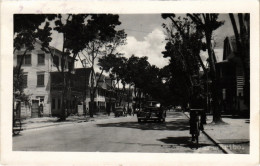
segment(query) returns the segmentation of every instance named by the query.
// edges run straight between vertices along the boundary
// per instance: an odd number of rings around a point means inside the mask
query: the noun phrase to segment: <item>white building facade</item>
[[[25,117],[40,117],[39,107],[43,105],[43,116],[51,116],[51,110],[52,104],[51,106],[52,97],[50,91],[50,83],[51,81],[50,72],[58,71],[57,66],[61,66],[61,53],[58,49],[52,48],[51,49],[53,53],[54,57],[52,57],[50,53],[47,53],[41,50],[41,45],[39,41],[34,44],[34,50],[30,51],[27,51],[23,59],[23,61],[22,57],[26,49],[22,49],[19,51],[15,51],[14,56],[14,66],[17,66],[22,60],[22,64],[21,68],[23,71],[24,77],[26,84],[24,91],[25,95],[29,95],[29,104],[22,103],[21,114]],[[66,69],[71,64],[74,68],[73,60],[65,62]]]

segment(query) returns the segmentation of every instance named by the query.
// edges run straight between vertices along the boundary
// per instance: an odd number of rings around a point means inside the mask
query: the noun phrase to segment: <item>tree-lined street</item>
[[[250,52],[249,48],[250,34],[250,14],[188,13],[184,14],[165,13],[152,15],[144,14],[141,18],[131,15],[105,14],[73,14],[37,15],[31,14],[27,15],[19,14],[14,14],[14,49],[13,92],[14,97],[13,106],[13,150],[32,151],[134,152],[166,152],[217,153],[249,153],[250,81]],[[156,33],[130,29],[123,23],[129,23],[134,27],[138,25],[124,18],[136,20],[142,28],[142,17],[148,17],[158,18],[146,26],[155,25]],[[43,118],[58,118],[54,121],[46,121],[48,127],[36,128],[30,131],[30,124],[26,124],[30,118]],[[55,42],[60,44],[60,50],[50,45]],[[18,135],[24,122],[27,128]],[[143,41],[136,41],[136,36],[143,37]],[[152,119],[162,123],[148,122]],[[141,33],[131,36],[133,31]],[[77,118],[81,119],[80,123],[75,123]],[[137,114],[134,116],[125,116],[133,113]],[[69,124],[72,117],[77,117]],[[227,29],[229,33],[222,35]],[[100,115],[107,117],[103,120]],[[148,35],[139,35],[146,32]],[[232,146],[225,151],[228,145]]]
[[[152,122],[142,123],[137,123],[137,116],[131,116],[99,120],[95,122],[87,122],[63,125],[31,130],[24,131],[21,135],[13,137],[13,150],[26,151],[65,151],[104,152],[167,152],[210,153],[223,153],[213,142],[208,139],[205,135],[201,134],[200,139],[200,148],[196,149],[190,138],[189,131],[189,123],[187,117],[181,112],[167,112],[166,123],[156,123]]]

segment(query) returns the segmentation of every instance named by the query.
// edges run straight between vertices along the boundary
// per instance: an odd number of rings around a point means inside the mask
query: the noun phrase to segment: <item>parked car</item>
[[[120,107],[115,107],[115,113],[114,111],[115,117],[126,116],[127,116],[127,114],[126,109],[125,111],[123,106],[118,106]]]
[[[151,120],[159,122],[165,122],[166,114],[166,110],[162,108],[160,103],[157,101],[147,101],[144,105],[144,106],[137,114],[138,122],[146,121]]]

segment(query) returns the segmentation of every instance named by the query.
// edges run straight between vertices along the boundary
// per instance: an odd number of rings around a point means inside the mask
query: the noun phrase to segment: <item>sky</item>
[[[124,15],[120,15],[120,21],[123,23],[119,26],[123,28],[128,35],[127,40],[127,44],[122,48],[122,52],[124,52],[127,58],[133,54],[137,56],[147,56],[150,63],[155,65],[160,68],[168,64],[168,59],[164,58],[161,52],[165,50],[165,31],[162,26],[162,23],[169,24],[169,20],[165,20],[161,18],[161,14],[128,14]],[[214,32],[213,36],[217,43],[216,47],[216,51],[217,59],[221,62],[223,50],[223,42],[225,37],[234,35],[232,25],[229,18],[228,14],[219,14],[219,20],[224,20],[224,25],[222,26]],[[202,52],[201,55],[203,60],[206,61],[207,52]],[[185,14],[177,14],[177,16],[185,16]]]
[[[160,68],[161,68],[168,64],[168,59],[164,58],[161,52],[165,50],[164,48],[166,43],[165,38],[165,32],[162,26],[163,23],[169,24],[169,20],[165,20],[161,18],[161,14],[119,14],[119,20],[121,21],[121,25],[116,28],[120,29],[124,29],[127,36],[127,41],[126,39],[127,44],[118,48],[118,52],[124,53],[124,56],[128,58],[129,57],[134,54],[134,55],[139,57],[146,56],[148,57],[148,61],[153,65],[155,65]],[[216,49],[217,59],[221,60],[222,55],[223,51],[221,50],[223,46],[223,41],[226,36],[230,36],[234,35],[233,30],[228,14],[219,14],[219,20],[224,21],[224,25],[222,26],[214,32],[213,36],[217,43]],[[53,36],[53,42],[52,40],[51,45],[61,50],[61,37],[58,33],[53,33],[52,38]],[[207,55],[204,51],[201,56],[205,62]],[[81,67],[78,61],[75,67]],[[177,14],[177,16],[185,16],[185,14]]]

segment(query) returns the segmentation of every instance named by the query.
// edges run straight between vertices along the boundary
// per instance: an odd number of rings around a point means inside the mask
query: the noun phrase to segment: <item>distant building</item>
[[[115,86],[114,81],[110,78],[106,76],[102,75],[101,75],[99,79],[99,77],[100,73],[97,73],[96,76],[96,80],[98,80],[98,87],[95,100],[97,109],[100,112],[107,112],[110,110],[111,113],[114,108],[115,108],[116,97]]]

